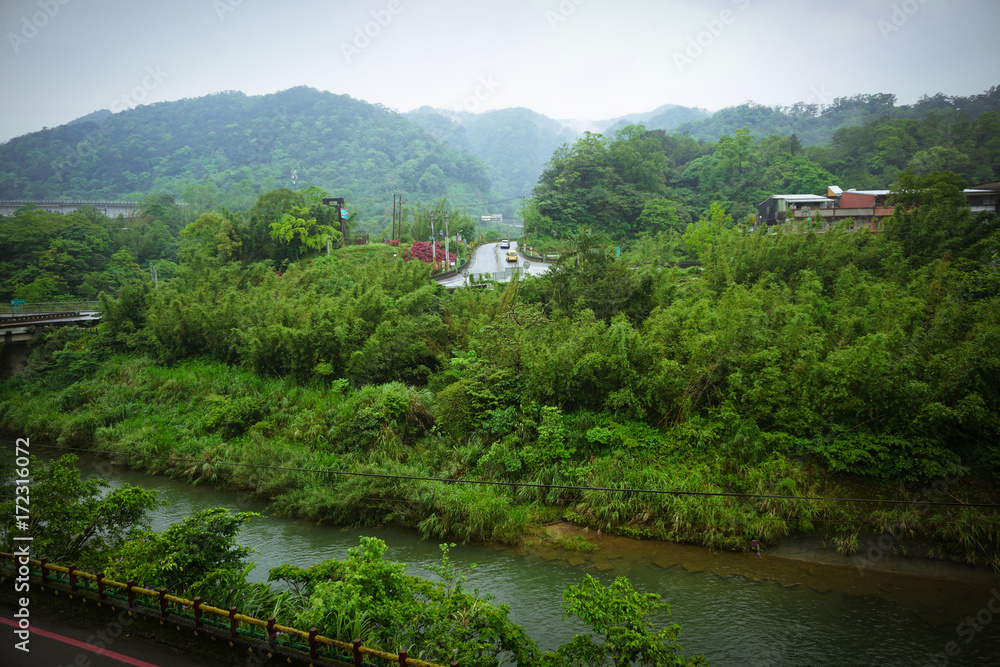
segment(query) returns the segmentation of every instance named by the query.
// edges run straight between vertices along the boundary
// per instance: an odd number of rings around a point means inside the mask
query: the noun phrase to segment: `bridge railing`
[[[0,314],[10,314],[14,315],[40,313],[55,312],[70,312],[92,310],[100,310],[101,306],[100,301],[70,301],[68,302],[48,302],[26,303],[22,305],[14,305],[10,303],[0,304]]]
[[[192,620],[196,629],[210,627],[229,632],[231,638],[266,642],[272,650],[279,646],[296,651],[307,652],[312,660],[322,657],[358,666],[379,667],[394,665],[418,667],[446,667],[439,664],[408,658],[406,650],[393,654],[362,645],[360,638],[349,643],[319,635],[316,627],[310,628],[308,632],[278,624],[274,615],[265,620],[241,614],[234,605],[227,610],[205,604],[199,596],[191,600],[170,594],[165,587],[155,590],[137,586],[133,579],[125,583],[106,578],[103,573],[94,574],[78,570],[75,564],[66,567],[50,563],[44,558],[37,560],[0,551],[0,560],[11,563],[11,570],[19,576],[24,576],[24,568],[28,568],[28,576],[41,580],[42,585],[60,584],[68,587],[71,594],[85,592],[96,593],[98,600],[115,600],[127,604],[129,609],[164,619],[173,616]],[[452,661],[448,667],[458,667],[458,662]]]

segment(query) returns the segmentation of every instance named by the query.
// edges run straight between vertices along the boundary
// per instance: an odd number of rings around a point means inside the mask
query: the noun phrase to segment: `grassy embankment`
[[[901,510],[856,511],[856,507],[821,501],[637,494],[626,491],[575,491],[384,479],[293,470],[297,468],[515,482],[477,437],[457,446],[434,430],[434,394],[395,383],[373,385],[354,391],[337,382],[330,391],[261,376],[212,361],[192,360],[165,367],[146,357],[115,356],[103,363],[94,374],[60,389],[29,378],[7,380],[0,390],[0,414],[4,427],[64,446],[113,452],[112,459],[153,474],[166,474],[198,483],[212,483],[269,499],[273,512],[340,524],[396,524],[415,527],[425,536],[513,543],[523,539],[542,523],[564,518],[626,536],[696,543],[713,548],[748,549],[752,539],[771,544],[793,531],[818,532],[848,555],[860,546],[859,535],[899,532],[937,542],[938,555],[995,565],[996,519],[973,511]],[[657,446],[636,456],[627,450],[523,473],[515,481],[540,484],[793,495],[841,495],[848,492],[820,470],[779,453],[750,464],[763,433],[720,433],[708,442],[703,431],[676,429],[670,432],[639,434],[657,439]],[[911,498],[906,488],[868,487],[867,492]],[[948,490],[953,497],[971,490],[958,486]]]

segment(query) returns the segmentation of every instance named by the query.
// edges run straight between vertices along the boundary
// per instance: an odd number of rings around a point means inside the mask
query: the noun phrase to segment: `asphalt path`
[[[507,249],[501,249],[499,243],[486,244],[479,246],[469,264],[463,267],[463,273],[467,270],[471,275],[490,274],[494,276],[504,273],[516,265],[522,273],[526,272],[531,275],[539,275],[549,271],[550,265],[538,262],[531,262],[522,254],[518,250],[518,244],[515,240],[510,242],[510,249],[516,252],[518,256],[518,262],[507,262],[505,258]],[[462,273],[458,275],[438,282],[447,287],[458,287],[468,284],[468,279]],[[500,275],[498,281],[505,282],[511,279],[511,275]],[[524,265],[525,261],[529,261],[529,268],[525,270]]]
[[[129,617],[123,615],[121,621],[88,623],[69,613],[61,613],[56,609],[31,605],[29,609],[30,633],[27,653],[15,647],[21,640],[15,633],[18,621],[13,617],[17,610],[11,601],[0,599],[0,665],[7,667],[119,667],[125,665],[135,667],[208,667],[218,665],[218,661],[183,654],[180,650],[129,633]]]

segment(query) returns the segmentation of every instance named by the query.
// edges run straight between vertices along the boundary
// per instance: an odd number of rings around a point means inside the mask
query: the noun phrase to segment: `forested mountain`
[[[572,145],[557,149],[534,190],[534,203],[528,214],[528,229],[538,234],[565,238],[584,225],[622,242],[667,230],[682,231],[687,223],[705,214],[712,202],[722,203],[737,222],[754,213],[754,205],[775,193],[823,193],[829,185],[861,189],[890,187],[907,168],[919,176],[938,171],[952,171],[971,184],[1000,177],[1000,114],[989,110],[969,121],[961,114],[928,113],[921,119],[880,117],[864,125],[840,128],[827,146],[804,146],[794,133],[789,137],[773,134],[757,140],[745,125],[723,136],[715,143],[680,134],[630,125],[610,137],[588,133]]]
[[[682,123],[703,118],[710,114],[705,110],[668,104],[649,112],[630,114],[619,118],[594,121],[555,120],[526,108],[516,108],[484,112],[480,114],[444,112],[428,107],[422,107],[404,115],[418,124],[433,136],[460,150],[472,152],[484,161],[489,169],[495,193],[503,199],[529,195],[554,151],[564,144],[571,144],[586,131],[610,133],[631,124],[641,123],[650,129],[670,130]],[[519,210],[519,205],[515,202],[505,207],[505,212]]]
[[[361,221],[390,207],[392,193],[402,192],[408,201],[429,200],[451,195],[468,202],[488,198],[491,184],[484,166],[478,159],[438,141],[401,115],[378,105],[300,86],[273,95],[247,96],[238,92],[226,92],[199,98],[142,106],[116,114],[92,114],[70,124],[21,136],[0,146],[0,198],[138,198],[138,193],[161,192],[182,195],[191,183],[209,184],[199,192],[209,205],[221,203],[231,207],[249,208],[263,190],[291,185],[294,170],[298,187],[315,185],[359,207]]]
[[[301,87],[270,95],[251,97],[235,92],[140,107],[116,114],[100,110],[60,127],[37,132],[0,144],[0,198],[140,198],[151,193],[169,193],[205,211],[220,205],[233,210],[249,210],[262,192],[280,187],[299,189],[312,185],[349,200],[357,230],[377,231],[388,225],[390,194],[402,193],[407,204],[446,197],[475,213],[498,213],[520,218],[520,200],[539,185],[541,211],[554,174],[545,171],[573,153],[583,125],[554,120],[522,107],[476,114],[421,108],[404,115],[351,98]],[[827,107],[802,102],[787,108],[748,104],[724,109],[705,119],[703,110],[671,105],[617,119],[587,122],[606,137],[588,143],[612,145],[624,122],[641,121],[645,131],[656,131],[663,150],[635,166],[625,150],[612,167],[597,161],[583,214],[564,207],[544,214],[552,219],[591,223],[598,210],[617,218],[615,235],[634,226],[648,200],[666,198],[674,202],[682,221],[701,215],[712,201],[728,201],[737,219],[750,211],[757,202],[776,191],[817,192],[834,183],[857,188],[889,187],[900,171],[912,166],[919,174],[946,168],[973,182],[995,178],[1000,171],[996,162],[1000,87],[969,97],[928,96],[911,105],[896,105],[894,95],[878,94],[839,98]],[[560,187],[569,188],[582,172],[570,171]]]
[[[610,133],[631,124],[642,124],[649,129],[659,129],[671,131],[682,124],[696,121],[710,117],[713,114],[703,109],[669,104],[660,107],[653,111],[645,114],[632,114],[609,123],[604,131]]]
[[[492,181],[494,192],[502,199],[528,195],[537,182],[539,175],[555,150],[564,144],[573,142],[580,134],[560,122],[524,108],[506,109],[475,114],[459,114],[447,115],[426,106],[405,115],[433,136],[461,150],[471,151],[487,164]],[[519,209],[519,203],[513,202],[504,208],[507,214]]]
[[[1000,112],[1000,87],[994,87],[984,93],[967,97],[951,97],[940,94],[924,97],[913,105],[896,105],[896,96],[891,94],[863,94],[835,99],[832,104],[825,106],[814,103],[798,103],[787,107],[762,105],[751,102],[723,109],[706,118],[676,125],[671,128],[700,140],[715,141],[741,127],[748,126],[755,137],[762,137],[775,134],[787,137],[795,134],[804,145],[823,144],[830,140],[837,130],[845,127],[865,125],[877,119],[921,119],[931,113],[949,117],[956,115],[970,121],[987,111]],[[651,122],[646,125],[652,129],[662,126]]]

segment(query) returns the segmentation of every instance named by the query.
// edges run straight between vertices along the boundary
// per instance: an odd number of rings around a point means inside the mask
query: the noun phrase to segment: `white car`
[[[508,249],[510,246],[510,241],[506,239],[500,241],[500,248],[503,249]]]

